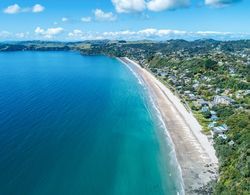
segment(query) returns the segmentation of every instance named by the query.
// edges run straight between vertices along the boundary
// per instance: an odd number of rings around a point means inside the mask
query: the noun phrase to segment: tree
[[[213,60],[209,59],[205,59],[204,61],[204,65],[205,69],[209,69],[214,70],[216,69],[217,62]]]

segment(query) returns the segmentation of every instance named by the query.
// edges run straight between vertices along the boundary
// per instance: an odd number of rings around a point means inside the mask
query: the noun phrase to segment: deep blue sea
[[[171,145],[167,141],[164,128],[161,123],[145,88],[128,68],[116,59],[103,56],[83,56],[77,53],[69,52],[9,52],[0,54],[0,195],[159,195],[163,194],[172,195],[180,191],[180,180]]]

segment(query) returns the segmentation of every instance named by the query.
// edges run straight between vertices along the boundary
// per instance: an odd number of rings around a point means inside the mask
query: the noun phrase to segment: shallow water
[[[164,130],[144,88],[128,68],[115,59],[102,56],[83,56],[72,52],[12,52],[8,53],[0,53],[0,194],[8,194],[43,195],[48,194],[73,195],[84,194],[105,195],[170,194],[176,194],[180,189],[177,167],[171,153],[172,149],[169,143],[165,140]]]

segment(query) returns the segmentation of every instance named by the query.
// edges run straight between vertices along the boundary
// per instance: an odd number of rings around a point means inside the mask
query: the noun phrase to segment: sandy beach
[[[217,178],[218,160],[211,142],[209,141],[207,136],[202,133],[202,128],[201,127],[191,112],[187,111],[186,109],[179,99],[164,85],[155,77],[151,73],[140,66],[135,62],[125,57],[119,59],[135,71],[144,82],[161,114],[166,127],[174,145],[176,156],[182,171],[182,176],[185,187],[185,194],[206,194],[207,184],[212,180]]]

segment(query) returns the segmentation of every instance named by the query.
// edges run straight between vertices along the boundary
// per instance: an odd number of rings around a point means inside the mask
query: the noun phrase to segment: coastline
[[[212,143],[208,140],[207,136],[201,132],[202,128],[191,112],[188,112],[179,99],[163,84],[153,75],[148,71],[135,62],[126,57],[118,58],[118,59],[129,67],[138,74],[138,75],[143,81],[153,99],[154,102],[162,117],[164,123],[172,141],[178,162],[181,168],[182,177],[184,182],[184,189],[186,194],[194,194],[209,193],[208,184],[217,178],[218,162]]]

